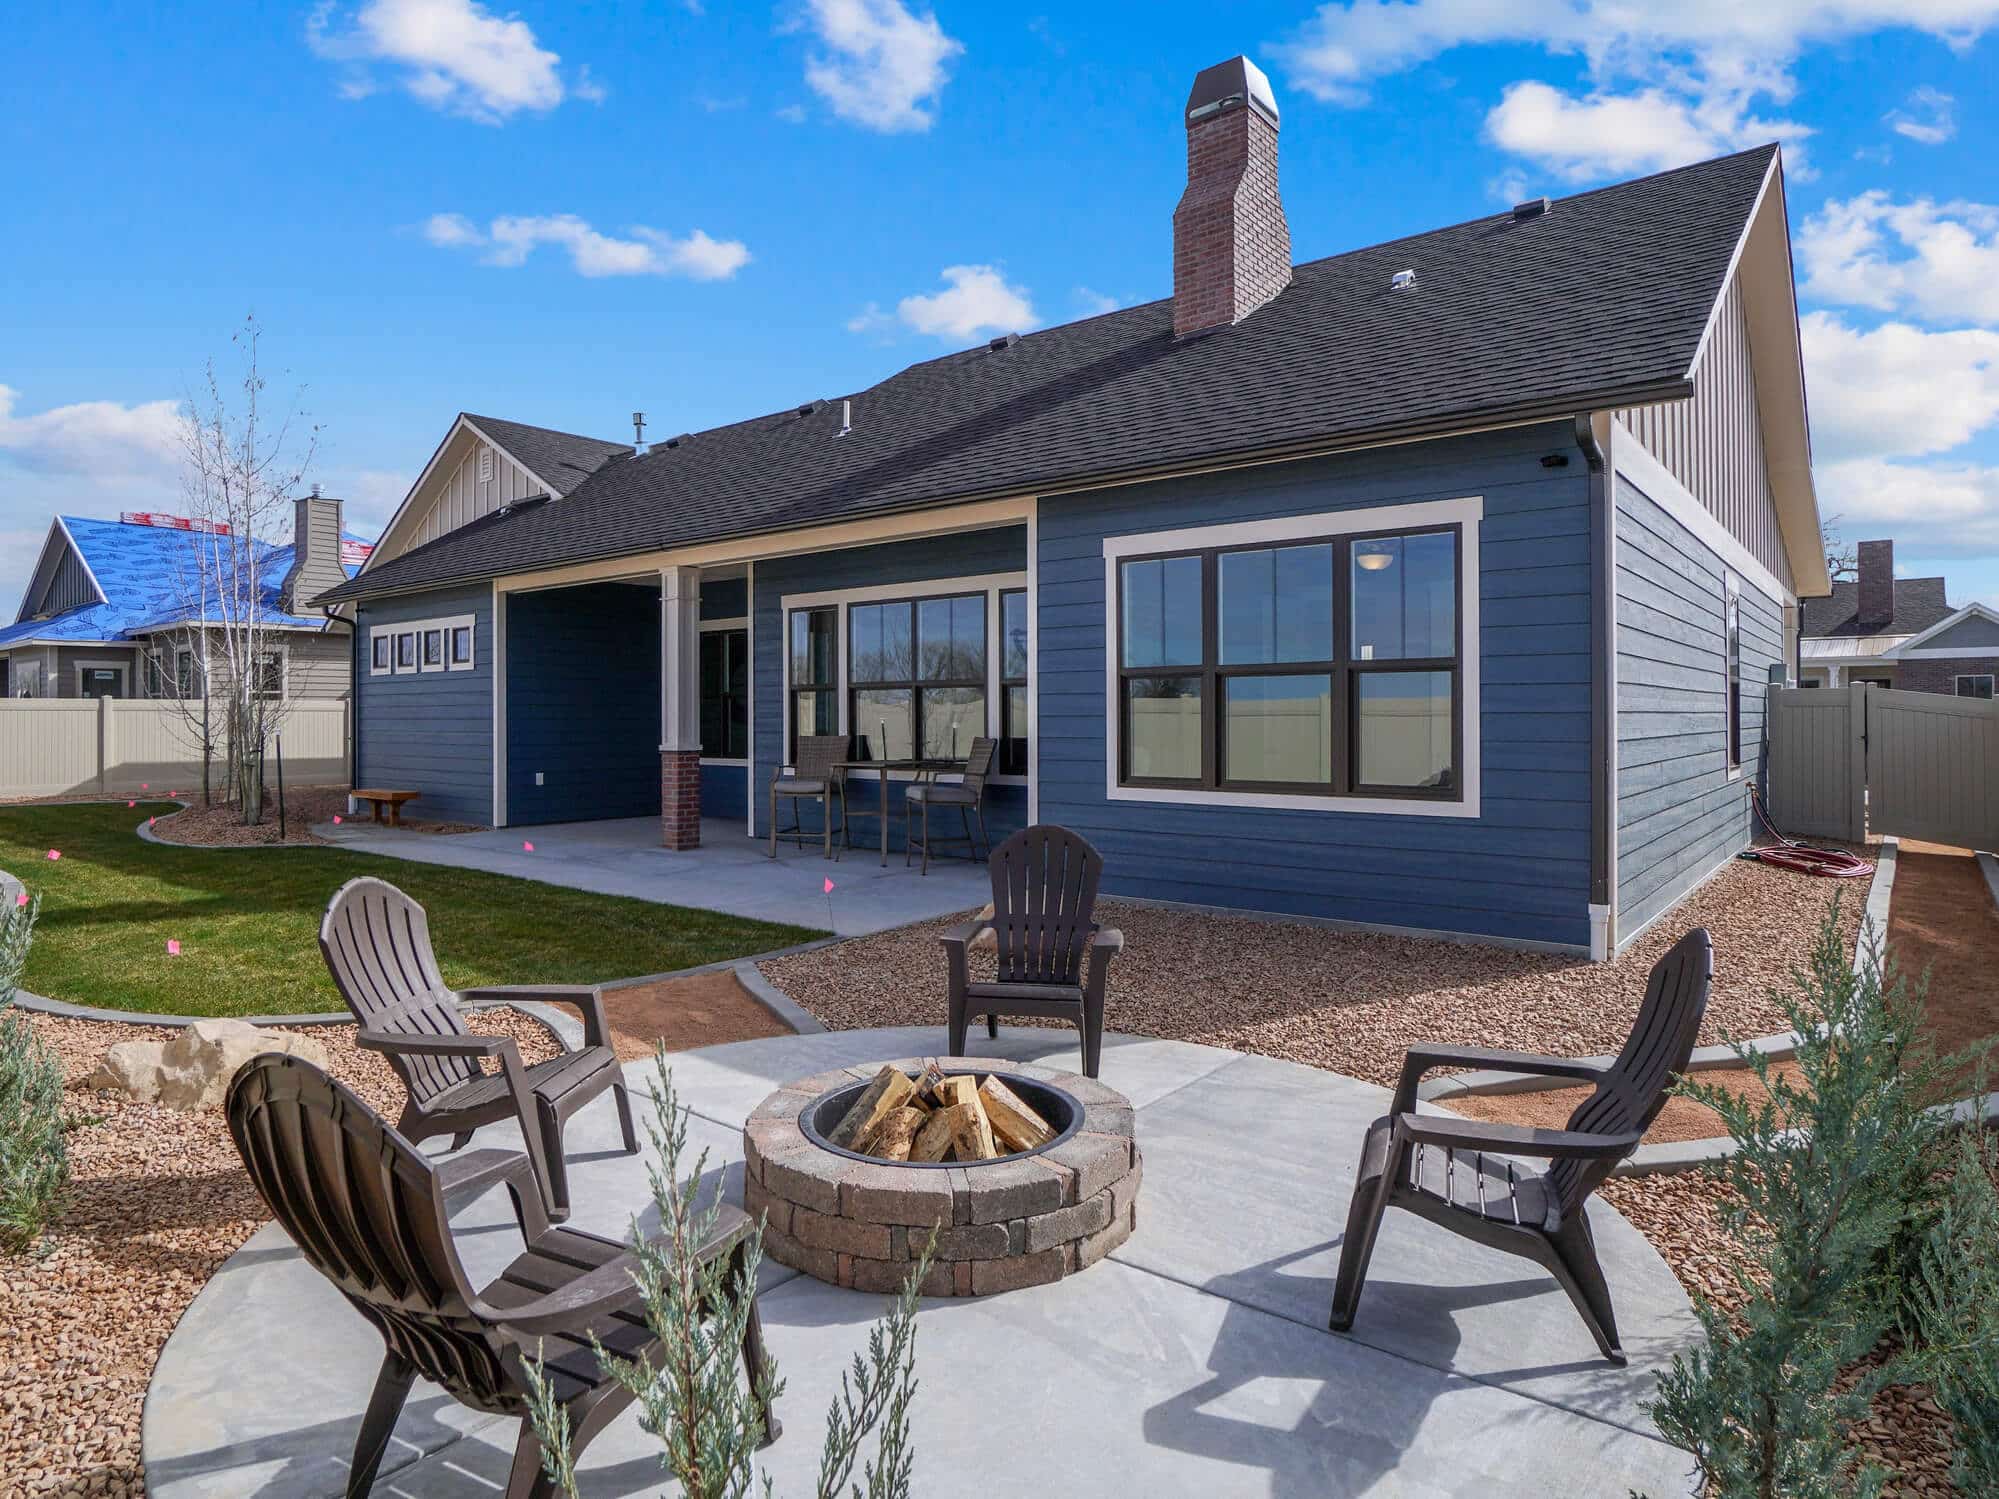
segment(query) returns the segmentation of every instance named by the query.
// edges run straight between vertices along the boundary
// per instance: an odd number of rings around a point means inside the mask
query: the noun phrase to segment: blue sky
[[[1301,261],[1775,138],[1785,140],[1821,499],[1849,538],[1894,535],[1903,572],[1946,572],[1953,602],[1999,601],[1999,94],[1999,0],[1700,0],[1661,9],[1568,0],[1094,6],[1063,10],[881,0],[485,7],[470,0],[369,0],[347,5],[6,7],[0,51],[11,59],[0,122],[0,510],[0,604],[10,612],[51,513],[175,507],[173,408],[249,311],[264,324],[266,365],[323,428],[313,477],[348,500],[355,530],[380,526],[460,408],[622,439],[638,407],[656,438],[863,386],[898,367],[1003,330],[1055,323],[1170,291],[1170,214],[1185,172],[1180,107],[1197,68],[1245,50],[1270,72],[1283,112],[1281,181]]]

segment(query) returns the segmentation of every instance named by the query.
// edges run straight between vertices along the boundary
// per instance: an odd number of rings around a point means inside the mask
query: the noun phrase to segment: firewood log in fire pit
[[[945,1074],[932,1062],[914,1079],[889,1065],[878,1072],[827,1138],[831,1144],[882,1160],[928,1162],[987,1160],[1048,1145],[1057,1131],[998,1075]]]

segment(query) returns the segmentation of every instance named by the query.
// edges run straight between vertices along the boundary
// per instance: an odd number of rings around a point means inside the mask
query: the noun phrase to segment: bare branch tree
[[[1839,513],[1824,517],[1822,524],[1822,540],[1829,576],[1834,581],[1857,579],[1858,575],[1857,545],[1844,539],[1841,523],[1844,518]]]
[[[270,548],[284,537],[295,497],[316,454],[319,429],[298,408],[301,386],[279,412],[271,411],[260,361],[261,328],[253,314],[232,337],[240,373],[231,385],[208,360],[202,387],[183,402],[180,424],[183,505],[193,533],[176,578],[174,689],[204,754],[204,796],[211,794],[206,766],[219,730],[227,766],[228,793],[247,825],[260,822],[263,811],[264,751],[287,713],[281,665],[274,685],[267,665],[279,659],[281,637],[274,628],[280,576],[267,576]],[[180,676],[178,650],[191,652],[193,682]]]

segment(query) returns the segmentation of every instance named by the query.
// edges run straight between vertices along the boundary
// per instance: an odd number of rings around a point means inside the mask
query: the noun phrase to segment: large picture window
[[[866,738],[873,757],[895,759],[911,757],[962,758],[986,727],[986,595],[978,593],[852,605],[848,608],[850,724],[855,735]]]
[[[790,615],[789,688],[792,696],[790,760],[795,761],[799,736],[838,734],[837,609],[825,607],[793,610]]]
[[[1463,794],[1461,528],[1450,526],[1132,557],[1117,566],[1120,786],[1457,800]]]
[[[746,759],[749,753],[748,674],[748,633],[746,629],[705,630],[700,637],[701,701],[701,748],[704,757],[720,759]]]

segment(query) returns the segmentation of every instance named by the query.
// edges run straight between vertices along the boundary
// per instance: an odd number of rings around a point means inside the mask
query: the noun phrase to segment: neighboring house
[[[1942,577],[1896,578],[1892,540],[1859,542],[1855,579],[1832,582],[1830,594],[1804,602],[1798,665],[1799,684],[1805,687],[1838,687],[1857,682],[1899,686],[1893,650],[1954,614],[1945,597],[1945,581]]]
[[[497,824],[658,815],[667,848],[693,847],[702,811],[762,835],[769,779],[802,733],[847,733],[881,755],[962,753],[983,732],[1004,747],[987,802],[996,834],[1032,819],[1074,826],[1104,851],[1111,893],[1602,953],[1626,943],[1749,841],[1747,785],[1762,764],[1764,684],[1795,652],[1797,598],[1828,590],[1811,467],[1780,152],[1772,146],[1294,267],[1277,180],[1278,110],[1262,73],[1240,58],[1200,73],[1185,111],[1190,179],[1173,218],[1173,297],[928,360],[867,389],[641,449],[461,416],[361,574],[322,598],[355,618],[358,776],[419,789],[432,815]],[[1131,247],[1137,266],[1164,259],[1163,243]]]
[[[0,629],[0,697],[191,697],[219,649],[198,605],[204,549],[220,543],[181,517],[146,514],[110,521],[60,515],[52,523],[14,624]],[[292,698],[342,698],[351,691],[350,627],[308,604],[310,597],[353,576],[366,558],[368,545],[340,530],[340,500],[317,496],[296,501],[294,541],[289,545],[254,542],[271,648],[262,666],[268,693]],[[206,618],[218,621],[222,611],[211,601]]]

